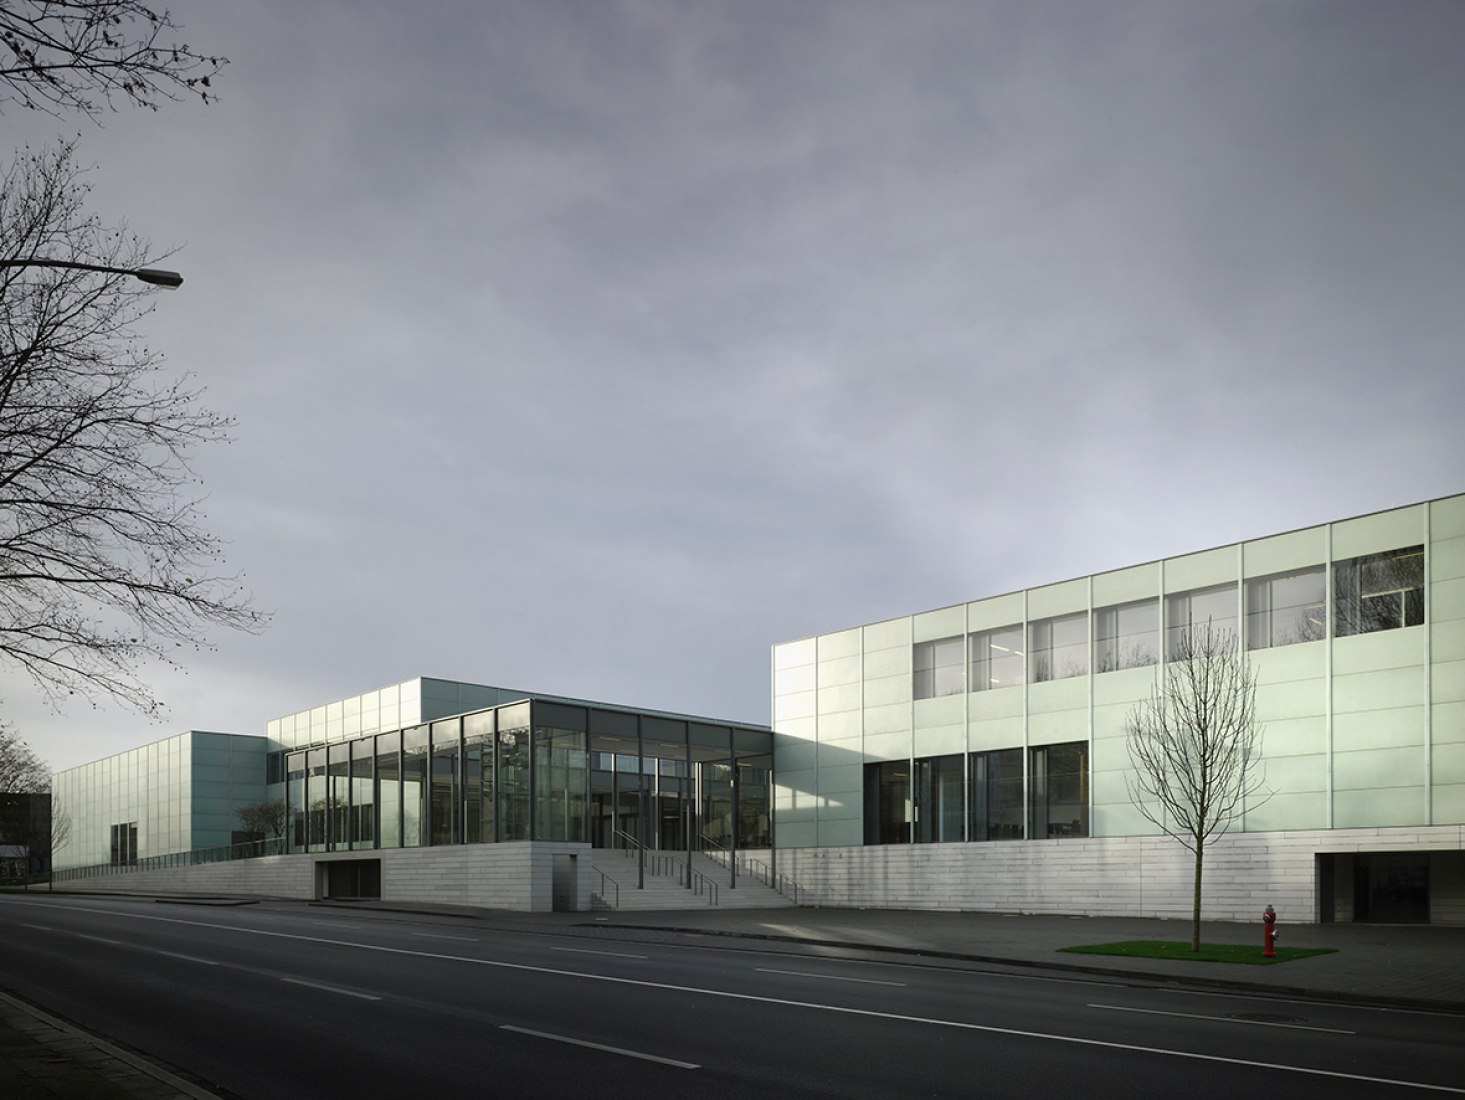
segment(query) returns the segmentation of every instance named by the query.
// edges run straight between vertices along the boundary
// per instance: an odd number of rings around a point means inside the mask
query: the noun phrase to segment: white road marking
[[[378,1001],[383,999],[379,996],[366,994],[330,985],[312,982],[306,980],[287,977],[279,979],[283,982],[371,1001]]]
[[[644,955],[587,949],[575,949],[563,947],[551,947],[550,950],[562,952],[577,953],[644,960],[649,957]]]
[[[839,981],[890,986],[906,987],[907,983],[849,977],[834,975],[792,971],[767,968],[755,968],[755,972],[793,976],[797,976]]]
[[[82,933],[72,933],[80,938],[111,945],[120,945],[120,941]]]
[[[25,923],[22,922],[22,927],[31,928],[31,929],[47,931],[54,931],[55,929],[49,926]]]
[[[501,1029],[513,1032],[611,1053],[686,1069],[699,1069],[699,1065],[678,1060],[565,1036],[509,1025],[500,1025]]]
[[[321,944],[400,955],[610,983],[822,1011],[848,1015],[953,1028],[961,1030],[1043,1040],[1280,1071],[1306,1075],[1397,1086],[1465,1096],[1465,1088],[1184,1051],[951,1020],[934,1019],[868,1009],[808,1002],[615,976],[560,970],[555,968],[478,958],[442,954],[192,920],[43,902],[27,902],[42,907],[61,908],[74,912],[93,912],[115,918],[124,918]]]
[[[1357,1031],[1269,1021],[1248,1020],[1225,1016],[1214,1016],[1130,1007],[1095,1004],[1089,1004],[1088,1007],[1118,1011],[1138,1013],[1257,1026],[1274,1027],[1351,1035],[1356,1035]]]
[[[477,937],[466,937],[447,935],[443,935],[417,932],[411,934],[418,937],[463,942],[478,942]]]
[[[205,959],[199,957],[153,948],[142,948],[148,952],[182,960],[198,963],[203,965],[214,966],[220,965],[217,961]]]

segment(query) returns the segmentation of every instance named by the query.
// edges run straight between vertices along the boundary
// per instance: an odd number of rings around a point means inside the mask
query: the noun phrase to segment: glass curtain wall
[[[534,839],[584,842],[587,838],[587,813],[589,801],[589,764],[585,710],[539,702],[535,705],[536,721],[533,740],[535,801],[534,814]]]
[[[374,779],[375,747],[371,739],[351,743],[350,781],[351,791],[350,826],[350,846],[354,849],[372,849],[375,845],[375,786]]]
[[[460,722],[457,718],[431,723],[431,760],[429,821],[431,844],[440,845],[456,843],[461,839],[461,824],[458,811],[459,795]]]
[[[530,704],[526,702],[500,709],[498,714],[497,755],[497,814],[500,842],[530,839],[532,795],[530,783]]]
[[[429,728],[424,725],[402,731],[402,847],[416,847],[427,843],[426,827],[429,811],[428,763],[429,745]]]
[[[495,841],[494,786],[494,743],[495,711],[485,711],[464,716],[463,723],[464,840],[470,844]]]
[[[395,848],[402,845],[402,808],[400,751],[402,734],[395,732],[376,737],[377,787],[379,812],[379,843],[382,848]]]
[[[963,820],[965,813],[963,794],[963,759],[960,753],[916,760],[915,840],[922,843],[959,841],[963,839]]]
[[[289,818],[290,851],[351,850],[537,839],[666,850],[771,847],[772,758],[769,732],[535,700],[450,718],[394,732],[279,755]]]
[[[978,841],[1023,839],[1024,831],[1022,748],[975,753],[971,754],[971,799],[972,813],[971,840]]]

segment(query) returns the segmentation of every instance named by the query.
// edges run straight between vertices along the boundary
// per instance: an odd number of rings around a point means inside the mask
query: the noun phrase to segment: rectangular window
[[[1029,625],[1029,652],[1031,681],[1038,682],[1068,678],[1087,674],[1089,666],[1088,618],[1087,611],[1038,621]]]
[[[1424,562],[1423,545],[1388,552],[1364,556],[1337,562],[1334,567],[1335,633],[1340,637],[1424,624],[1425,619],[1424,596]]]
[[[1246,614],[1247,648],[1251,650],[1276,647],[1323,639],[1325,635],[1325,569],[1320,565],[1305,570],[1251,579],[1246,582]]]
[[[1024,680],[1026,657],[1023,641],[1023,630],[1020,624],[971,635],[971,691],[982,691],[1023,684]]]
[[[1037,838],[1083,837],[1089,834],[1088,746],[1083,741],[1030,749],[1031,813],[1030,837]]]
[[[464,780],[465,794],[465,840],[469,843],[490,842],[494,841],[494,793],[493,770],[494,744],[494,711],[484,711],[465,716],[463,729],[465,746]]]
[[[110,833],[110,861],[113,866],[136,865],[138,859],[138,827],[136,822],[111,825]]]
[[[500,727],[497,734],[497,767],[498,789],[497,815],[499,827],[499,839],[505,841],[530,840],[530,811],[532,794],[530,784],[530,732],[528,724],[528,704],[518,704],[499,711]]]
[[[916,793],[915,810],[916,840],[921,843],[961,841],[964,816],[962,758],[959,754],[916,760]]]
[[[429,842],[426,832],[430,800],[428,746],[428,726],[418,726],[402,731],[402,847],[419,847]]]
[[[910,843],[911,796],[910,767],[907,761],[878,762],[864,765],[865,831],[865,843],[870,845]]]
[[[1158,659],[1159,627],[1159,606],[1156,598],[1098,609],[1095,613],[1094,663],[1096,673],[1155,665]]]
[[[971,795],[972,819],[971,840],[978,841],[1023,839],[1024,831],[1022,748],[973,753],[971,757]]]
[[[913,692],[916,700],[963,693],[965,689],[964,679],[965,645],[962,636],[915,644],[913,657],[914,673]]]
[[[351,777],[350,846],[354,849],[372,849],[375,845],[374,779],[375,747],[373,738],[351,742]]]
[[[430,809],[430,844],[435,845],[451,844],[461,841],[458,788],[459,774],[459,723],[457,719],[433,722],[431,728]]]
[[[1166,649],[1168,659],[1176,659],[1192,629],[1204,629],[1208,624],[1214,637],[1228,636],[1234,639],[1237,632],[1237,587],[1234,583],[1170,595],[1166,599]]]

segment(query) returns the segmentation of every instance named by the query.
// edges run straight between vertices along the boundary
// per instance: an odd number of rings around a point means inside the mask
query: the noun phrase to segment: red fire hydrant
[[[1275,958],[1274,946],[1277,934],[1275,925],[1276,917],[1275,911],[1272,905],[1268,904],[1265,909],[1263,917],[1264,933],[1264,943],[1263,958]]]

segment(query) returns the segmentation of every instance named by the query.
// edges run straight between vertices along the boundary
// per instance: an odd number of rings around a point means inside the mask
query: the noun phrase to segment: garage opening
[[[381,899],[381,859],[361,859],[328,861],[322,864],[326,869],[326,876],[324,897],[334,899]]]

